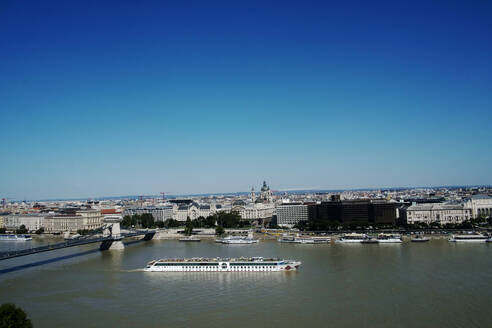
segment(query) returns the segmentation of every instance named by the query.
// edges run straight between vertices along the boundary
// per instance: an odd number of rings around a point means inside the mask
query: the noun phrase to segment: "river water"
[[[184,243],[173,240],[155,240],[127,246],[123,251],[92,251],[95,246],[86,246],[0,262],[0,270],[31,262],[68,255],[66,259],[0,274],[0,303],[12,302],[22,307],[37,327],[252,327],[443,327],[492,327],[492,244],[455,244],[443,239],[436,239],[426,243],[404,243],[400,245],[363,245],[353,244],[301,245],[265,241],[252,245],[221,245],[208,240],[197,243]],[[271,256],[299,260],[303,263],[298,272],[248,273],[150,273],[139,271],[152,259],[167,257],[201,257]],[[80,257],[70,255],[84,252]]]

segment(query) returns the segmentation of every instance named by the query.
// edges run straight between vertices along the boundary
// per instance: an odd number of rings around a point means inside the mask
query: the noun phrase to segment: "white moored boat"
[[[297,270],[302,262],[290,260],[284,260],[276,258],[270,258],[255,257],[251,258],[233,258],[229,259],[215,258],[164,259],[154,260],[148,263],[144,271],[153,272],[273,272]]]
[[[279,242],[290,243],[311,244],[330,243],[331,239],[330,237],[324,236],[306,236],[294,235],[296,236],[284,234],[281,238],[278,239]]]
[[[388,234],[382,233],[378,235],[377,240],[380,243],[402,243],[402,239],[400,235],[398,234]]]
[[[484,235],[480,234],[462,234],[460,235],[452,235],[448,240],[451,242],[458,242],[477,243],[482,243],[487,241],[488,237]]]
[[[184,237],[179,239],[180,242],[200,242],[201,240],[200,238],[193,236],[187,236],[189,237]]]
[[[243,236],[229,236],[221,238],[216,239],[217,244],[218,243],[227,244],[249,244],[258,243],[258,239],[253,239],[253,234],[250,230],[247,237]]]
[[[250,244],[257,243],[258,241],[258,239],[254,239],[246,237],[236,236],[227,236],[227,237],[216,239],[217,244],[218,243],[227,244]]]
[[[0,241],[28,241],[32,240],[32,237],[30,235],[26,235],[20,234],[21,235],[9,234],[1,234],[0,237]]]
[[[345,234],[340,237],[340,238],[336,240],[336,242],[345,243],[360,243],[369,239],[370,238],[366,235],[368,234],[352,233],[348,233],[350,234]]]
[[[417,235],[411,239],[411,242],[426,242],[430,241],[430,238],[426,237],[422,235],[419,234]]]

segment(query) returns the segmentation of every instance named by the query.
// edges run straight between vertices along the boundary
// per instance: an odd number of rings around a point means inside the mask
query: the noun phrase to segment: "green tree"
[[[122,227],[129,228],[136,224],[135,223],[133,219],[132,220],[132,216],[126,215],[123,219],[121,223],[120,223]]]
[[[40,234],[44,233],[45,230],[44,227],[41,227],[35,231],[36,234]]]
[[[168,219],[164,222],[164,226],[167,228],[174,228],[182,226],[182,223],[179,221],[172,219]]]
[[[217,236],[218,235],[223,235],[225,231],[223,227],[219,225],[220,226],[217,226],[215,230]]]
[[[9,303],[5,303],[0,306],[0,328],[31,328],[32,326],[31,320],[27,318],[26,313],[19,307],[17,307],[13,304]]]
[[[24,234],[28,233],[28,231],[25,225],[21,225],[16,231],[16,234]]]
[[[155,226],[155,221],[153,215],[150,213],[143,213],[137,220],[139,221],[141,226],[144,228],[151,228]]]
[[[205,227],[211,228],[216,226],[216,216],[207,216],[209,217],[205,218],[205,224],[204,222]]]
[[[0,227],[0,234],[5,234],[6,232],[6,228],[2,227],[1,229]]]
[[[243,227],[249,224],[243,220],[241,220],[241,217],[239,213],[235,211],[232,211],[228,213],[224,212],[219,212],[213,215],[217,218],[216,219],[217,225],[221,226],[224,228],[232,228]]]
[[[193,224],[189,217],[188,216],[186,222],[185,226],[185,230],[184,231],[185,235],[189,235],[188,236],[192,234],[193,228]]]

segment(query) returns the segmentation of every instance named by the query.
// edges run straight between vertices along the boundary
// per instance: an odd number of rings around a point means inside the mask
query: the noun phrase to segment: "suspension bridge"
[[[0,252],[0,261],[17,257],[25,256],[43,252],[47,252],[66,248],[80,246],[95,243],[101,243],[99,249],[102,251],[110,249],[120,249],[124,248],[122,241],[124,238],[128,238],[142,236],[142,241],[148,241],[152,239],[156,233],[155,230],[148,230],[150,229],[140,230],[134,229],[123,232],[120,229],[121,216],[109,216],[104,218],[104,225],[100,228],[91,232],[91,234],[83,236],[73,239],[69,239],[62,242],[36,247],[25,249]]]

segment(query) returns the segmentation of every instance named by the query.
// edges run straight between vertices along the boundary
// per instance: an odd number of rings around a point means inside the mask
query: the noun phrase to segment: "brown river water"
[[[21,306],[32,320],[35,327],[298,327],[492,327],[492,244],[455,244],[443,239],[434,239],[427,243],[417,243],[361,245],[334,244],[306,245],[279,243],[273,240],[251,245],[221,245],[210,240],[197,243],[185,243],[174,240],[155,240],[127,246],[123,251],[96,251],[94,245],[62,250],[15,259],[0,261],[0,303],[11,302]],[[141,271],[149,260],[166,257],[202,257],[272,256],[303,261],[298,272],[161,273]],[[45,264],[24,268],[19,266],[45,260]]]

